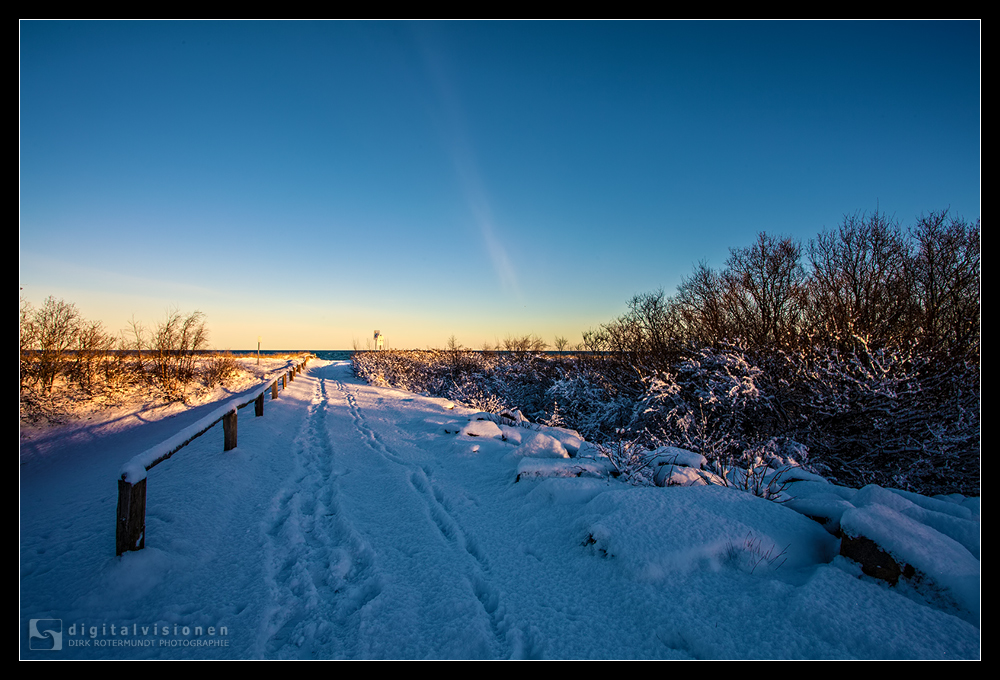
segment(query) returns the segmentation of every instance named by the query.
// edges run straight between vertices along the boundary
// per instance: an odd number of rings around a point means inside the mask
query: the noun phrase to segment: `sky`
[[[525,333],[580,342],[582,332],[620,316],[631,296],[660,289],[670,294],[700,261],[721,269],[732,248],[746,247],[760,231],[807,241],[857,211],[884,211],[905,226],[938,209],[974,222],[981,213],[981,24],[977,21],[347,22],[343,21],[21,21],[19,41],[19,281],[21,299],[38,307],[49,295],[74,303],[84,317],[116,333],[134,319],[150,328],[172,311],[205,313],[212,348],[298,349],[363,349],[378,328],[391,348],[443,347],[451,336],[471,349]]]

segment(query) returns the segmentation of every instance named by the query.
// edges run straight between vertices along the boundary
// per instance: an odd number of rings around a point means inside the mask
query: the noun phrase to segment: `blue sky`
[[[879,208],[909,225],[923,212],[944,209],[973,221],[981,212],[981,29],[980,22],[20,22],[20,283],[22,297],[37,305],[50,295],[75,303],[83,315],[117,331],[134,318],[152,326],[171,309],[205,312],[213,346],[221,349],[268,348],[338,349],[364,343],[378,327],[392,347],[443,346],[451,334],[469,347],[527,333],[579,342],[581,332],[618,316],[634,293],[675,288],[700,260],[721,268],[731,248],[747,246],[761,230],[806,241],[851,213]]]

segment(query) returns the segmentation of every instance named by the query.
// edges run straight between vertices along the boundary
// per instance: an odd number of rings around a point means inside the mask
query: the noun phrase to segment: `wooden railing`
[[[237,411],[252,403],[255,407],[255,416],[259,417],[264,415],[264,395],[270,389],[272,400],[279,398],[279,381],[282,389],[305,367],[309,359],[308,355],[301,363],[294,364],[286,371],[256,388],[248,400],[246,395],[228,401],[208,415],[171,438],[134,457],[122,466],[118,483],[118,497],[116,527],[116,555],[144,548],[145,536],[146,476],[148,470],[169,458],[192,441],[206,432],[221,421],[224,435],[223,451],[229,451],[237,446]]]

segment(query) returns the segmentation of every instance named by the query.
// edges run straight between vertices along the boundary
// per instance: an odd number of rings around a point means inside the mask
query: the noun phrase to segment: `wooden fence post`
[[[118,497],[116,531],[116,555],[119,556],[128,551],[144,549],[145,527],[146,477],[133,485],[121,477],[118,481]]]
[[[283,391],[286,387],[286,376],[284,373],[281,377],[282,389]]]
[[[237,447],[237,409],[233,408],[232,410],[223,416],[224,442],[224,451],[228,451]]]
[[[278,389],[277,380],[276,380],[272,383],[271,388],[271,396],[272,400],[278,398]]]
[[[255,416],[259,417],[264,415],[264,392],[262,391],[258,396],[255,401]]]
[[[291,370],[287,372],[288,377],[288,381],[291,382],[294,380],[294,372],[295,371]]]

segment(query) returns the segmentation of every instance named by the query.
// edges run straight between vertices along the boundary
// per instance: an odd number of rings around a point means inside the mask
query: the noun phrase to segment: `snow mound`
[[[579,540],[597,555],[616,559],[633,578],[657,582],[670,580],[674,574],[699,570],[716,571],[730,563],[734,552],[742,552],[749,541],[761,556],[783,554],[781,568],[788,571],[812,567],[831,561],[837,552],[837,541],[818,524],[779,505],[736,490],[717,486],[662,489],[653,487],[631,488],[609,491],[597,497],[587,505],[577,525]],[[770,568],[780,568],[776,561]]]
[[[864,537],[872,540],[899,563],[912,566],[918,573],[916,581],[922,582],[924,590],[945,590],[939,595],[951,598],[975,620],[980,616],[980,563],[964,546],[933,528],[886,505],[872,503],[846,511],[841,520],[841,527],[845,535],[853,538]]]
[[[715,475],[697,468],[668,464],[661,464],[654,470],[654,484],[659,487],[690,486],[705,485],[713,483],[713,479],[718,479]]]
[[[553,437],[539,432],[535,434],[522,443],[515,451],[516,455],[529,457],[542,458],[569,458],[570,454],[561,442]]]
[[[503,436],[503,433],[497,424],[489,420],[472,420],[463,427],[460,432],[463,436],[478,437],[499,438]]]
[[[582,460],[578,459],[568,460],[555,459],[549,460],[533,458],[525,458],[518,464],[516,477],[515,481],[532,478],[567,477],[587,477],[606,478],[610,473],[611,469],[609,465],[597,460]]]
[[[703,455],[690,451],[675,447],[665,446],[655,449],[651,454],[651,466],[677,465],[692,468],[703,468],[707,467],[708,461]]]
[[[877,485],[869,485],[859,490],[852,500],[852,505],[858,508],[875,505],[885,506],[917,522],[935,530],[964,546],[977,560],[980,555],[980,523],[950,514],[945,514],[941,509],[951,509],[947,503],[908,492],[885,489]],[[960,506],[952,506],[957,510],[965,510]]]
[[[578,432],[571,429],[559,427],[542,427],[541,432],[558,440],[568,452],[570,456],[576,456],[584,441]]]
[[[500,425],[500,427],[502,434],[504,440],[519,446],[523,440],[523,435],[526,431],[522,428],[513,426],[504,425]]]

